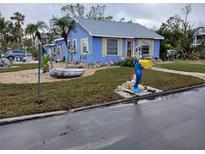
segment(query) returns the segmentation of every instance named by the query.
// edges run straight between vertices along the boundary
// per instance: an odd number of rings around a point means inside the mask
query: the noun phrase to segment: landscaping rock
[[[132,95],[128,93],[123,91],[121,87],[122,86],[118,86],[115,90],[115,92],[119,95],[124,98],[129,98],[134,97]]]
[[[131,81],[127,81],[120,86],[117,87],[115,91],[116,93],[125,98],[129,98],[135,96],[141,96],[154,93],[160,92],[163,91],[149,86],[144,86],[141,84],[138,85],[139,89],[140,89],[140,93],[134,93],[133,89],[134,89],[135,82],[135,78],[136,78],[134,74],[132,78],[131,76],[132,80]]]
[[[130,89],[131,87],[131,83],[132,82],[128,81],[124,83],[123,82],[122,87],[125,89]]]
[[[149,91],[156,92],[154,93],[158,92],[162,92],[162,90],[158,89],[148,86],[146,86],[146,89]]]
[[[140,90],[145,90],[145,87],[143,85],[139,84],[138,86]]]

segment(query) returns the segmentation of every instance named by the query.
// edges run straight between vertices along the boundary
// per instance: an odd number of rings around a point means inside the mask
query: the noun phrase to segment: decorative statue
[[[142,67],[140,63],[139,64],[140,52],[140,48],[137,47],[136,49],[136,53],[134,57],[135,72],[136,80],[134,87],[134,91],[135,93],[139,93],[140,91],[139,87],[138,86],[138,85],[140,82],[142,78]]]

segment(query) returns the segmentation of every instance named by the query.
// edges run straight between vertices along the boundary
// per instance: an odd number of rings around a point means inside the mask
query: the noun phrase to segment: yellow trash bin
[[[142,59],[144,60],[139,60],[139,62],[142,66],[144,69],[151,69],[152,65],[152,60],[148,59]]]

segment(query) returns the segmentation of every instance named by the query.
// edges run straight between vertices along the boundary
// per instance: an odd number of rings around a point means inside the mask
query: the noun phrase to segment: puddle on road
[[[149,103],[154,101],[158,101],[172,99],[179,97],[189,96],[195,94],[200,93],[198,92],[202,89],[205,90],[205,88],[199,88],[201,89],[196,88],[198,89],[193,89],[191,90],[178,93],[171,94],[163,96],[161,96],[150,99],[139,100],[137,103],[138,104],[142,104]]]

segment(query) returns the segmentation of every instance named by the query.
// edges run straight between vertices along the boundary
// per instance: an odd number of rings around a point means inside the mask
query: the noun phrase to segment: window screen
[[[149,46],[142,46],[142,54],[149,54]]]
[[[107,55],[117,55],[118,45],[118,40],[116,39],[107,39]]]

